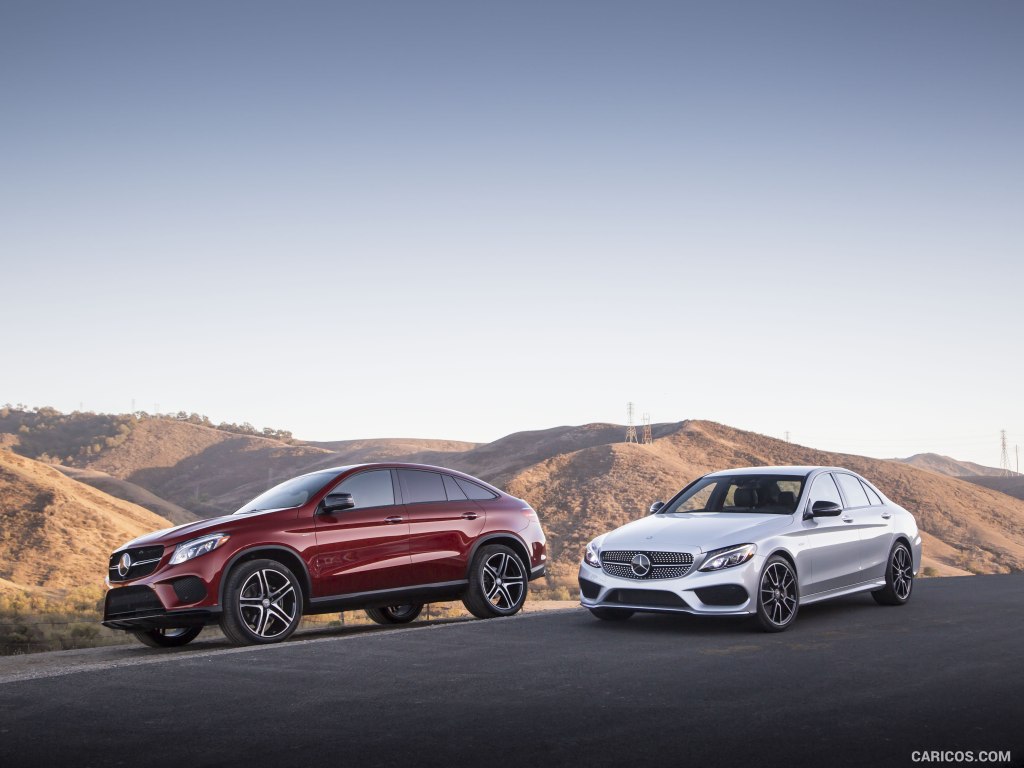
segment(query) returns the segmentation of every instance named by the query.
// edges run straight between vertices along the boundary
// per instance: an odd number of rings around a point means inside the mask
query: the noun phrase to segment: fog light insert
[[[749,598],[747,591],[741,585],[717,585],[694,590],[697,596],[705,605],[714,606],[734,606],[744,604]]]
[[[172,585],[178,600],[182,603],[190,604],[202,601],[207,597],[207,590],[204,582],[199,578],[195,576],[187,576],[175,580]]]
[[[580,591],[586,599],[596,599],[600,593],[601,589],[600,585],[594,582],[581,578],[579,580]]]

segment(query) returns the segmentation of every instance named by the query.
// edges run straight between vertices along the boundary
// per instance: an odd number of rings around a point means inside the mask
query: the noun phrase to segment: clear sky
[[[888,457],[929,450],[998,465],[1000,428],[1023,445],[1021,304],[1024,264],[1024,2],[515,2],[64,3],[0,2],[0,400],[71,409],[197,411],[214,419],[285,428],[308,440],[402,435],[487,441],[513,431],[595,421],[623,422],[628,399],[659,422],[702,417],[824,448]]]

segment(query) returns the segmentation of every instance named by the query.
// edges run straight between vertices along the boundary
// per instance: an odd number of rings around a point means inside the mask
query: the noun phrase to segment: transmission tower
[[[1003,476],[1008,476],[1012,473],[1008,451],[1006,432],[1006,430],[1001,430],[1001,462],[1000,466],[1003,471]]]
[[[630,401],[627,404],[627,425],[625,442],[630,443],[638,443],[637,431],[634,422],[634,403]]]
[[[643,428],[642,431],[642,440],[643,444],[650,444],[653,442],[651,424],[651,418],[649,413],[644,413],[642,417]]]

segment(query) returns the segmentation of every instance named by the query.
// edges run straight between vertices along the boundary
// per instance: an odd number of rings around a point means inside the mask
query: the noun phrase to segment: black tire
[[[229,641],[237,645],[267,644],[283,641],[293,633],[302,619],[303,595],[299,581],[288,567],[274,560],[261,559],[244,562],[233,568],[226,578],[223,610],[220,622],[221,629]]]
[[[912,593],[914,579],[913,570],[913,562],[910,550],[904,542],[900,541],[895,544],[890,552],[885,574],[886,587],[870,593],[878,604],[887,606],[902,605],[908,602]]]
[[[402,604],[370,608],[365,609],[366,614],[375,622],[382,625],[393,625],[410,623],[418,617],[423,610],[424,604]]]
[[[606,621],[612,621],[619,622],[627,620],[635,614],[633,610],[626,609],[604,608],[589,608],[592,615],[599,619]]]
[[[799,586],[795,570],[789,560],[774,554],[766,562],[759,578],[757,597],[757,621],[762,630],[768,632],[779,632],[787,630],[795,619],[799,610]]]
[[[196,638],[202,632],[203,626],[191,627],[132,631],[131,634],[142,644],[155,648],[167,648],[184,646]]]
[[[463,603],[468,611],[477,618],[489,618],[514,615],[521,609],[526,599],[528,588],[528,572],[520,557],[509,547],[499,544],[482,546],[475,556],[470,569],[469,587],[463,598]]]

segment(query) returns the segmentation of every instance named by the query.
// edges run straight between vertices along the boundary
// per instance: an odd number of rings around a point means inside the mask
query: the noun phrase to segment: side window
[[[831,501],[842,507],[843,503],[831,474],[825,473],[816,477],[811,487],[809,494],[809,503],[812,504],[817,501]]]
[[[883,503],[879,495],[868,485],[862,481],[862,484],[872,506],[881,506]]]
[[[847,498],[849,507],[861,507],[870,505],[866,492],[858,479],[851,475],[843,473],[837,473],[836,477],[844,494]]]
[[[467,496],[461,489],[452,476],[447,475],[443,475],[444,486],[449,501],[455,501],[466,500]]]
[[[465,493],[469,499],[478,500],[487,500],[496,498],[495,494],[482,486],[462,478],[455,478],[456,482]]]
[[[351,476],[334,488],[332,492],[351,493],[356,509],[363,508],[394,505],[394,492],[390,470],[371,470]]]
[[[416,503],[446,501],[447,497],[442,477],[439,473],[417,470],[398,470],[403,487],[404,499],[405,503]]]

